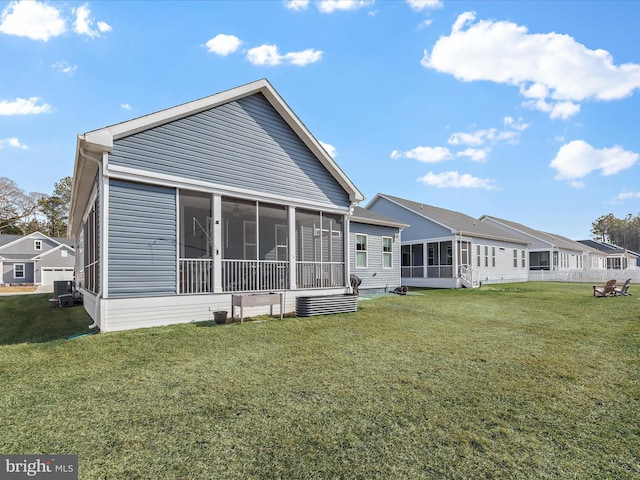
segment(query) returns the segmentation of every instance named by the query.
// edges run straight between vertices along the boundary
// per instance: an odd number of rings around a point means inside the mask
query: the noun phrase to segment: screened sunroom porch
[[[270,291],[296,289],[341,287],[346,285],[345,242],[345,224],[343,214],[303,209],[285,205],[181,190],[179,197],[179,283],[179,294],[193,294]]]

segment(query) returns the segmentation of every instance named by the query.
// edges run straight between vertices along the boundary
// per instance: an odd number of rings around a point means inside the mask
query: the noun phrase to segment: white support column
[[[211,235],[214,244],[213,246],[212,264],[214,293],[223,293],[222,276],[222,252],[223,240],[222,229],[223,225],[222,220],[222,204],[220,195],[214,195],[212,199],[213,223],[212,227],[213,231]]]
[[[350,264],[351,254],[349,246],[350,246],[350,220],[351,214],[349,213],[344,215],[343,228],[343,244],[344,258],[345,286],[351,286],[350,275]]]
[[[296,252],[297,250],[295,230],[296,230],[296,225],[295,221],[296,217],[296,209],[292,206],[288,206],[288,249],[289,273],[289,290],[297,290],[297,263]]]
[[[109,194],[109,178],[106,172],[106,168],[109,153],[105,152],[102,155],[102,161],[100,165],[101,170],[99,178],[98,187],[99,208],[100,242],[99,248],[100,256],[100,278],[101,284],[99,290],[101,294],[101,298],[105,299],[109,298],[108,283],[109,285],[109,247],[108,236],[109,226],[108,222],[109,214],[109,205],[110,201]]]
[[[454,236],[452,240],[452,266],[453,270],[452,273],[452,277],[455,279],[459,278],[459,264],[458,266],[459,260],[458,250],[460,243],[458,238]]]

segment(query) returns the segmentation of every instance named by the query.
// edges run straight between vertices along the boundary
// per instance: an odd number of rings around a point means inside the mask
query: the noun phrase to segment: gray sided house
[[[612,270],[637,270],[640,266],[640,254],[624,248],[605,242],[589,239],[591,240],[579,240],[580,243],[592,248],[606,255],[606,268]]]
[[[421,287],[444,288],[478,287],[481,283],[491,283],[527,281],[528,264],[526,254],[528,242],[506,234],[502,231],[462,213],[436,207],[384,194],[377,194],[371,202],[367,205],[367,209],[390,217],[409,225],[402,233],[401,260],[402,285]]]
[[[78,250],[76,269],[77,283],[84,295],[84,306],[102,332],[211,319],[213,310],[230,310],[232,293],[284,292],[285,311],[295,310],[296,297],[349,293],[349,218],[352,207],[364,198],[357,189],[269,83],[263,79],[218,94],[78,136],[69,222],[69,237],[77,240]],[[256,306],[245,314],[266,313],[270,307]]]
[[[401,238],[401,232],[407,225],[375,212],[361,207],[355,207],[350,219],[350,271],[362,280],[359,289],[360,293],[380,293],[394,289],[402,285],[400,264]]]
[[[486,215],[480,218],[482,222],[491,225],[509,235],[529,242],[529,268],[533,271],[586,271],[606,269],[606,255],[589,246],[562,236],[540,231],[518,223],[491,216]]]
[[[52,285],[55,280],[74,280],[75,253],[72,242],[66,239],[48,237],[38,231],[25,236],[15,235],[0,235],[0,285],[21,284],[46,285]]]

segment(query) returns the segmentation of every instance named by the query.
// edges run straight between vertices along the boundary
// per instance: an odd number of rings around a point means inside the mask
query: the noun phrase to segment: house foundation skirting
[[[98,299],[94,294],[84,294],[84,305],[91,318],[95,320],[94,315],[99,317],[97,323],[101,332],[109,332],[125,330],[213,320],[215,311],[223,310],[231,313],[232,293],[220,294],[180,295],[157,297],[116,298]],[[348,288],[343,288],[293,290],[283,291],[284,313],[293,312],[296,307],[296,296],[340,295],[348,293]],[[244,312],[244,317],[269,314],[270,306],[262,306],[245,307]]]

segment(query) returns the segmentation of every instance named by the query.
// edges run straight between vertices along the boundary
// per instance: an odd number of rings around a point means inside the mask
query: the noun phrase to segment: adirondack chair
[[[616,280],[612,279],[607,282],[604,286],[600,287],[593,285],[593,295],[599,297],[604,297],[615,296],[614,290],[616,286]]]
[[[617,285],[614,289],[614,293],[615,295],[619,295],[630,296],[628,292],[629,284],[630,286],[631,279],[627,279],[624,283],[623,285]]]

